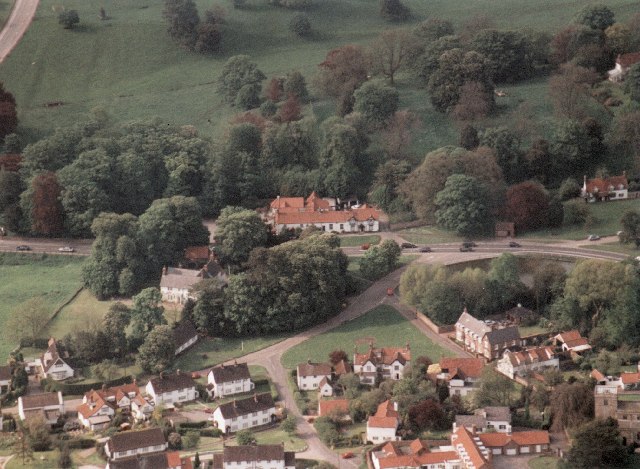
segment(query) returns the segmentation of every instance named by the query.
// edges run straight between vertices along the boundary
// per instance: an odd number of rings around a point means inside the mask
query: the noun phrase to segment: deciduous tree
[[[473,395],[473,399],[475,407],[494,406],[510,406],[512,401],[512,395],[515,389],[514,382],[490,367],[485,367],[480,378],[478,388]]]
[[[12,311],[7,325],[8,329],[12,331],[15,338],[19,340],[23,338],[27,338],[33,340],[37,338],[41,330],[47,323],[50,317],[51,312],[42,298],[35,297],[17,305]]]
[[[475,178],[459,174],[454,174],[448,178],[442,191],[438,192],[435,202],[437,206],[436,217],[438,224],[459,234],[465,236],[481,234],[486,230],[491,219],[486,202],[488,195],[485,186]]]
[[[217,223],[215,236],[216,246],[216,251],[222,264],[237,268],[247,261],[252,250],[256,248],[265,246],[267,241],[267,230],[266,226],[255,211],[248,210],[237,207],[227,207],[222,211]]]
[[[7,135],[14,133],[17,127],[18,123],[16,104],[14,96],[10,92],[5,90],[2,82],[0,82],[0,140],[4,139]]]
[[[375,81],[369,81],[358,88],[354,93],[355,102],[354,105],[354,110],[362,114],[365,120],[374,127],[382,127],[392,115],[397,111],[399,102],[399,94],[395,89]]]
[[[614,14],[609,7],[601,4],[592,4],[584,7],[579,11],[575,17],[575,22],[589,27],[595,29],[603,31],[610,26],[614,24],[615,20]]]
[[[372,60],[373,71],[382,75],[388,79],[390,85],[394,85],[394,77],[397,72],[407,65],[407,59],[412,53],[416,46],[416,42],[414,38],[408,31],[399,29],[383,31],[370,46],[370,56]]]
[[[355,45],[346,45],[329,51],[324,61],[319,64],[319,72],[315,80],[316,87],[324,94],[339,99],[346,97],[351,97],[355,89],[367,80],[371,70],[371,62],[369,56],[361,46]],[[345,114],[351,111],[349,109]]]
[[[133,302],[131,310],[131,321],[133,328],[132,335],[139,339],[144,339],[156,325],[163,325],[167,323],[164,317],[164,308],[162,305],[162,298],[160,292],[157,288],[151,287],[143,290],[132,298]]]
[[[200,20],[195,2],[192,0],[165,0],[165,4],[163,12],[163,16],[168,23],[168,31],[171,37],[179,42],[184,46],[189,48],[193,48],[197,39],[197,30]]]
[[[159,373],[169,368],[175,358],[175,344],[171,327],[166,325],[156,325],[149,333],[140,347],[136,362],[143,370],[149,373]]]
[[[63,29],[71,29],[80,22],[79,16],[77,10],[65,10],[60,12],[58,16],[58,20],[59,24],[63,25]]]
[[[32,181],[32,209],[31,213],[32,227],[33,232],[49,236],[62,233],[64,229],[63,222],[63,208],[60,200],[61,188],[55,173],[49,172],[45,172],[35,177]]]
[[[506,198],[505,213],[507,218],[515,223],[516,228],[519,232],[538,229],[547,226],[550,197],[545,189],[541,184],[534,181],[525,181],[525,182],[509,187],[506,194]]]
[[[235,103],[242,88],[246,86],[247,88],[256,87],[260,90],[261,82],[267,78],[263,72],[258,69],[256,64],[246,55],[237,55],[228,59],[223,68],[221,75],[218,79],[218,93],[230,104]]]

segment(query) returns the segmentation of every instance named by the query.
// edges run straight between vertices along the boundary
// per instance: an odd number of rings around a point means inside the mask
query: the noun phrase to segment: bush
[[[269,0],[270,4],[287,8],[294,9],[304,9],[310,7],[312,4],[312,0]]]
[[[277,107],[275,103],[270,100],[266,100],[268,101],[263,102],[260,107],[260,112],[263,117],[267,118],[271,117],[275,115],[277,111]]]
[[[198,429],[205,428],[209,422],[205,421],[198,421],[196,422],[184,422],[179,424],[178,428],[183,428]]]
[[[68,440],[66,444],[67,444],[69,449],[85,449],[94,448],[96,445],[96,439],[83,438],[82,439]]]
[[[203,437],[211,437],[215,438],[220,437],[223,435],[223,431],[218,428],[208,428],[200,430],[200,436]]]
[[[309,18],[306,14],[298,13],[293,16],[289,24],[290,31],[299,36],[302,37],[308,36],[311,32],[311,23]]]
[[[131,383],[133,380],[133,376],[125,376],[109,381],[103,382],[85,383],[75,384],[58,382],[53,380],[47,380],[45,379],[41,380],[41,386],[46,390],[55,392],[60,390],[65,395],[80,395],[92,390],[99,389],[104,385],[111,387],[118,386]]]
[[[564,214],[563,225],[577,225],[585,223],[590,213],[590,210],[588,204],[581,200],[574,200],[566,203],[564,207]]]
[[[410,14],[409,8],[404,5],[400,0],[380,0],[380,13],[382,17],[390,21],[403,21],[409,18]]]
[[[580,196],[581,191],[581,187],[576,179],[570,177],[563,181],[558,191],[559,198],[564,201]]]
[[[66,11],[62,11],[58,16],[59,24],[62,24],[64,29],[72,29],[74,25],[80,23],[78,12],[75,10],[68,10]]]

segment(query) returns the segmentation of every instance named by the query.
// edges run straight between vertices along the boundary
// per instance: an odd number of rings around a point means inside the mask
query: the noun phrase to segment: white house
[[[0,395],[8,391],[10,387],[12,378],[12,371],[11,366],[0,366]]]
[[[393,380],[398,380],[402,378],[406,367],[410,365],[411,355],[409,343],[403,348],[391,347],[375,348],[370,344],[369,350],[363,354],[354,353],[353,368],[355,374],[359,376],[362,383],[367,384],[373,384],[379,375],[384,379],[389,378]]]
[[[275,405],[271,394],[267,393],[261,393],[245,399],[236,400],[223,404],[216,408],[212,416],[214,425],[225,433],[230,433],[271,423],[275,418]]]
[[[334,392],[334,389],[332,385],[330,380],[325,377],[320,381],[320,382],[318,386],[318,391],[320,395],[325,397],[329,397],[333,396]]]
[[[517,352],[512,352],[508,350],[505,351],[502,358],[496,363],[496,369],[513,380],[516,375],[522,376],[530,371],[543,370],[547,368],[559,369],[559,359],[556,355],[551,347],[539,347]]]
[[[106,402],[105,400],[100,397],[81,403],[77,408],[79,422],[86,428],[92,431],[100,430],[109,426],[114,415],[116,407],[115,403]]]
[[[510,408],[498,406],[496,407],[486,407],[475,410],[474,415],[457,415],[453,424],[453,431],[462,426],[466,428],[470,431],[485,432],[493,431],[503,433],[511,433],[512,429],[511,423],[512,419]]]
[[[154,405],[146,398],[139,393],[131,402],[131,414],[135,419],[137,421],[146,421],[153,412],[154,410]]]
[[[635,64],[640,62],[640,52],[632,52],[634,53],[619,54],[616,60],[615,68],[607,72],[609,80],[615,83],[618,83],[624,81],[624,78],[630,67]]]
[[[394,441],[402,439],[397,434],[397,430],[400,423],[397,403],[387,400],[379,405],[376,413],[367,420],[366,433],[366,440],[376,444],[388,441]]]
[[[255,469],[259,468],[270,469],[295,469],[295,452],[285,452],[283,443],[282,445],[257,445],[223,446],[223,453],[214,453],[213,466],[214,469]]]
[[[92,430],[99,430],[108,426],[116,411],[119,409],[125,414],[133,413],[137,420],[145,420],[145,415],[152,413],[153,408],[141,394],[139,388],[135,382],[134,383],[108,388],[105,386],[99,390],[91,390],[84,395],[82,404],[77,407],[78,415],[79,420],[83,426]],[[136,407],[136,411],[140,408],[140,412],[134,412],[134,402],[137,402]]]
[[[67,352],[59,346],[54,338],[50,338],[48,344],[48,348],[40,358],[40,363],[42,374],[45,378],[50,378],[58,381],[73,377],[74,375],[74,369],[65,361],[69,356]]]
[[[135,456],[131,456],[108,461],[105,469],[193,469],[193,465],[189,456],[181,457],[178,452],[163,452],[161,453],[151,453],[143,455],[139,454]]]
[[[191,321],[187,320],[183,320],[175,325],[175,326],[172,330],[175,347],[175,355],[177,355],[184,351],[196,343],[198,339],[198,333]]]
[[[330,380],[332,375],[332,369],[331,365],[323,363],[313,363],[309,360],[308,362],[297,365],[297,385],[299,390],[318,390],[320,383],[323,379]]]
[[[196,270],[170,267],[164,267],[160,282],[160,291],[162,296],[162,300],[171,303],[185,304],[188,299],[193,298],[190,292],[192,287],[204,279],[209,277],[205,269]]]
[[[175,374],[169,374],[161,373],[159,377],[153,378],[148,382],[145,388],[147,393],[153,400],[155,406],[193,401],[198,397],[196,389],[196,383],[189,375],[178,370]]]
[[[105,446],[105,451],[106,455],[109,460],[116,460],[128,457],[153,453],[164,452],[168,446],[161,428],[156,427],[137,431],[130,431],[117,433],[110,437]]]
[[[571,330],[556,335],[553,339],[555,344],[561,347],[562,351],[574,352],[580,354],[592,349],[586,338],[582,337],[578,330]]]
[[[533,430],[535,431],[527,431],[508,433],[493,432],[487,433],[480,433],[477,435],[484,447],[491,451],[492,455],[499,455],[514,456],[524,454],[533,454],[548,451],[550,446],[550,440],[548,431]]]
[[[430,365],[427,371],[428,375],[437,383],[441,384],[446,383],[449,390],[449,396],[457,395],[463,397],[474,391],[484,369],[485,363],[483,359],[479,358],[468,358],[442,358],[438,364]]]
[[[628,181],[625,173],[620,176],[612,176],[604,178],[599,178],[587,179],[585,174],[583,185],[581,192],[581,196],[590,202],[614,200],[622,200],[628,198]]]
[[[64,415],[65,410],[64,401],[62,397],[62,393],[59,391],[48,393],[22,396],[18,398],[18,410],[20,419],[25,420],[32,416],[42,415],[50,426],[57,423],[59,418]]]
[[[254,391],[255,385],[251,380],[250,372],[246,363],[236,363],[232,365],[226,365],[222,364],[211,369],[207,376],[207,391],[211,398],[223,397],[236,394]]]

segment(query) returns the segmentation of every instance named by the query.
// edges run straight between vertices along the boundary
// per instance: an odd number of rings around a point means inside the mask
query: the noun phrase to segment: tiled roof
[[[220,365],[215,367],[210,370],[214,380],[217,384],[241,380],[245,380],[251,378],[247,363],[236,363],[232,365]]]
[[[191,269],[187,269],[168,267],[162,274],[160,282],[160,287],[183,289],[188,289],[202,280],[204,275],[203,270]]]
[[[20,398],[22,401],[23,409],[37,409],[42,408],[46,406],[56,406],[61,404],[60,399],[58,392],[49,392],[45,393],[32,395],[21,396]]]
[[[514,367],[521,366],[548,361],[555,358],[555,353],[551,347],[538,347],[519,352],[515,352],[505,351],[505,356],[507,356],[509,360]]]
[[[111,404],[107,402],[105,402],[102,398],[98,397],[97,401],[94,401],[93,405],[86,403],[81,404],[77,407],[77,411],[86,419],[90,418],[97,413],[105,406],[115,409],[115,404]]]
[[[518,341],[520,337],[519,331],[517,326],[510,326],[500,329],[495,329],[487,333],[486,336],[487,339],[491,345],[497,344],[501,344],[507,342]]]
[[[431,451],[426,441],[417,439],[413,441],[398,441],[386,443],[382,448],[382,450],[376,453],[381,469],[397,468],[420,467],[432,464],[442,464],[448,461],[454,461],[460,459],[455,451]]]
[[[598,381],[606,381],[606,379],[605,375],[598,370],[597,369],[593,369],[590,374],[591,378],[592,377]]]
[[[198,335],[198,334],[193,324],[190,320],[186,319],[181,321],[172,329],[173,337],[176,347],[180,347]]]
[[[357,222],[365,222],[370,219],[379,220],[381,212],[373,208],[368,207],[366,208],[343,210],[332,210],[320,212],[278,212],[275,216],[275,223],[278,225],[292,225],[322,223],[348,223],[352,218]]]
[[[355,353],[354,356],[354,364],[361,366],[370,361],[375,365],[381,364],[390,365],[396,361],[402,363],[403,365],[411,360],[411,353],[408,346],[403,348],[393,347],[371,348],[366,352],[361,354]]]
[[[89,401],[96,401],[100,398],[104,399],[115,398],[116,401],[119,401],[125,394],[129,397],[129,394],[138,395],[140,392],[139,388],[136,383],[131,383],[118,386],[96,390],[91,390],[85,394],[85,398]]]
[[[452,436],[452,443],[456,449],[459,444],[463,447],[466,454],[476,469],[487,469],[491,467],[486,454],[480,447],[482,441],[476,440],[477,436],[472,435],[463,425],[456,430]]]
[[[623,372],[625,373],[621,373],[620,378],[622,383],[626,385],[629,384],[635,384],[639,382],[640,382],[640,373],[636,372]]]
[[[566,341],[565,344],[566,345],[568,349],[573,349],[581,347],[581,348],[585,348],[585,346],[590,346],[588,342],[588,338],[581,337],[580,338],[573,340]]]
[[[512,441],[519,446],[532,445],[541,445],[550,443],[549,434],[547,431],[524,431],[522,432],[515,432],[511,434],[501,433],[495,432],[478,434],[478,436],[485,446],[491,448],[504,447]]]
[[[48,372],[51,367],[59,360],[64,362],[63,357],[68,357],[63,348],[58,346],[57,342],[54,338],[50,338],[48,343],[48,347],[47,351],[51,356],[50,360],[45,359],[46,351],[41,357],[41,361],[45,372]]]
[[[174,374],[161,374],[161,376],[153,378],[150,381],[156,395],[175,391],[183,389],[195,387],[195,383],[189,374],[178,372]]]
[[[616,63],[618,63],[623,67],[629,67],[639,62],[640,62],[640,52],[633,52],[619,55],[616,60]]]
[[[285,454],[283,445],[242,445],[238,446],[225,446],[223,450],[223,458],[225,463],[238,463],[243,461],[247,462],[270,461],[284,461]]]
[[[582,338],[581,333],[577,330],[573,330],[569,331],[563,332],[555,336],[556,340],[561,341],[559,342],[564,343]]]
[[[302,197],[282,197],[278,196],[277,198],[273,200],[270,204],[270,208],[279,210],[284,211],[293,209],[295,210],[304,209],[305,203],[305,199]]]
[[[12,371],[11,366],[7,365],[8,366],[0,366],[0,381],[7,381],[12,379]]]
[[[341,375],[350,373],[353,371],[351,366],[347,361],[343,360],[342,360],[335,365],[334,366],[334,371],[337,376],[341,376]]]
[[[267,410],[275,407],[273,399],[270,393],[264,393],[260,394],[257,394],[252,397],[239,400],[235,400],[221,405],[218,408],[225,419],[246,415],[250,413]]]
[[[463,326],[480,337],[482,337],[487,333],[491,331],[491,327],[482,321],[477,319],[468,313],[466,307],[455,325],[459,324]]]
[[[333,400],[320,400],[318,404],[319,404],[319,409],[318,416],[325,416],[333,412],[348,413],[349,409],[349,399],[335,399]]]
[[[513,318],[518,319],[526,318],[537,315],[536,313],[529,309],[525,307],[521,306],[516,306],[505,312],[505,315]]]
[[[395,409],[394,404],[391,400],[387,400],[378,405],[376,413],[368,419],[367,424],[368,427],[385,428],[397,428],[399,422],[398,413]]]
[[[624,189],[628,188],[628,181],[625,175],[621,176],[613,176],[606,178],[595,178],[587,180],[586,185],[586,191],[589,193],[596,193],[605,194],[612,190],[617,190]]]
[[[124,458],[109,462],[110,469],[173,469],[177,468],[184,469],[194,469],[190,457],[180,457],[178,452],[168,452],[166,453],[159,453],[144,455],[140,455]]]
[[[184,258],[195,261],[196,260],[204,260],[208,259],[210,255],[210,251],[208,246],[190,246],[185,249],[185,253]]]
[[[511,412],[509,407],[503,406],[488,406],[481,409],[476,410],[477,413],[482,412],[483,415],[485,415],[487,420],[494,421],[504,421],[511,422],[512,418]]]
[[[477,358],[442,358],[439,363],[441,370],[448,370],[449,376],[452,377],[458,374],[462,374],[461,378],[479,378],[485,365],[484,360]]]
[[[331,365],[323,363],[314,363],[308,362],[297,365],[297,372],[298,376],[306,377],[309,376],[331,376]]]
[[[110,438],[107,444],[111,453],[127,451],[142,448],[167,444],[161,428],[150,428],[137,431],[129,431],[117,433]]]

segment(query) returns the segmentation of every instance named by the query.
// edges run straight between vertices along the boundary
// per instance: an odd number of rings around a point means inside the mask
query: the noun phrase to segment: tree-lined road
[[[28,28],[36,12],[40,0],[16,0],[11,13],[4,27],[0,33],[0,62],[1,64],[18,43]]]
[[[5,252],[15,252],[18,246],[25,245],[30,247],[31,251],[20,251],[26,253],[46,253],[53,254],[58,253],[58,248],[68,246],[74,248],[76,255],[90,255],[93,239],[86,239],[34,238],[10,237],[0,237],[0,251]],[[67,255],[74,253],[65,253]]]

